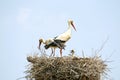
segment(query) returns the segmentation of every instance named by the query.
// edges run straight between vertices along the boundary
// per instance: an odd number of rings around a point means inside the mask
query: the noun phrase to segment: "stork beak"
[[[76,31],[76,29],[72,21],[71,24],[75,31]]]
[[[40,47],[42,42],[43,41],[39,40],[39,44],[38,49],[42,49]]]

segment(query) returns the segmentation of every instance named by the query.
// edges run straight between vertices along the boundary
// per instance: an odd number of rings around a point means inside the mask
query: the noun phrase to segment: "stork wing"
[[[53,40],[55,41],[51,42],[43,47],[45,47],[45,49],[48,49],[50,47],[56,47],[64,49],[65,45],[62,44],[60,40]]]

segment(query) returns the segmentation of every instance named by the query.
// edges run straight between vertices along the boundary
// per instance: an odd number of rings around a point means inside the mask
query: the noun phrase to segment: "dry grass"
[[[29,80],[100,80],[101,73],[102,74],[104,74],[106,70],[107,66],[105,63],[100,57],[96,56],[87,58],[71,57],[70,56],[66,57],[57,57],[49,58],[45,56],[34,55],[32,56],[28,56],[27,58],[28,62],[30,62],[30,64],[28,66],[26,73],[27,74],[26,79]]]

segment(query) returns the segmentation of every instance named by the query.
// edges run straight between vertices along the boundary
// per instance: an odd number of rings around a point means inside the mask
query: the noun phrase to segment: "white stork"
[[[73,20],[68,20],[68,30],[65,32],[61,34],[55,38],[56,41],[60,41],[58,42],[63,45],[71,38],[72,30],[72,26],[76,32],[76,29],[73,23]],[[62,47],[60,50],[60,54],[62,57]]]
[[[54,41],[55,40],[51,38],[46,40],[45,40],[41,38],[40,40],[39,38],[39,44],[38,49],[41,49],[40,45],[41,47],[41,43],[45,44],[44,48],[45,46],[45,49],[51,48],[52,53],[51,54],[50,56],[53,56],[51,55],[55,56],[55,49],[58,48],[62,49],[60,48],[64,49],[65,45],[59,44]]]
[[[76,32],[76,29],[74,25],[72,20],[68,20],[68,30],[65,32],[54,38],[49,40],[49,39],[45,41],[42,40],[43,43],[47,45],[44,46],[46,50],[47,49],[50,47],[53,47],[54,49],[54,51],[52,50],[52,54],[54,52],[55,53],[55,49],[57,46],[60,50],[60,55],[62,58],[62,49],[64,49],[65,45],[66,42],[71,38],[72,28],[73,27]],[[39,45],[40,47],[40,42]],[[39,41],[40,41],[40,40],[39,39]]]

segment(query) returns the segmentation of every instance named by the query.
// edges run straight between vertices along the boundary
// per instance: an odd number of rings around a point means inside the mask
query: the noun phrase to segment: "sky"
[[[119,37],[120,31],[120,0],[1,0],[0,3],[0,53],[1,57],[0,62],[0,76],[1,80],[15,80],[18,78],[25,76],[24,72],[25,70],[26,72],[27,68],[26,66],[30,63],[27,62],[26,57],[35,53],[39,53],[40,55],[40,52],[37,47],[38,47],[38,40],[41,38],[47,39],[50,38],[57,36],[63,32],[67,30],[68,25],[67,21],[68,19],[72,19],[77,30],[77,31],[72,30],[72,37],[66,44],[66,48],[63,52],[63,56],[64,56],[68,55],[71,49],[75,49],[75,55],[80,56],[82,56],[82,51],[84,51],[84,56],[89,57],[95,55],[95,51],[100,49],[104,42],[107,40],[103,48],[98,55],[101,55],[102,60],[107,60],[106,64],[108,64],[108,68],[111,70],[106,73],[108,73],[107,78],[104,80],[120,80],[119,74],[120,74],[120,41],[120,35]],[[59,49],[57,49],[56,52],[56,56],[60,56],[59,53]],[[50,50],[46,50],[47,55],[50,55]],[[24,78],[20,80],[25,80]]]

